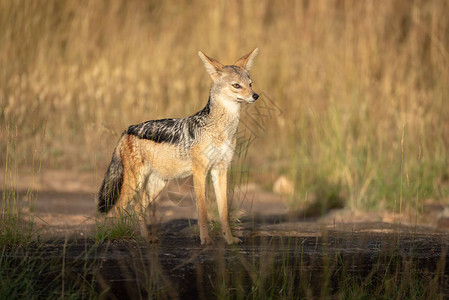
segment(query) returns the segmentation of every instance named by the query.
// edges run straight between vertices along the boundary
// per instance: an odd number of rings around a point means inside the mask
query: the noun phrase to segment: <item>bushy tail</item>
[[[108,212],[114,205],[117,201],[119,197],[123,181],[124,170],[122,161],[116,150],[115,150],[112,159],[107,171],[99,192],[97,206],[98,204],[98,211],[102,213]]]

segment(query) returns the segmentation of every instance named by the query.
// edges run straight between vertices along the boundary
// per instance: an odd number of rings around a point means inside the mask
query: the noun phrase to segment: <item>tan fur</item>
[[[258,54],[258,48],[255,48],[254,50],[240,58],[240,59],[233,64],[236,66],[237,66],[247,69],[245,70],[250,70],[253,62],[254,57]]]
[[[123,182],[118,200],[115,209],[115,214],[119,215],[121,210],[125,209],[132,201],[136,201],[135,210],[140,218],[140,229],[143,235],[148,236],[145,212],[147,207],[158,195],[168,180],[186,177],[193,174],[193,178],[198,214],[201,244],[208,244],[212,242],[208,232],[206,201],[206,175],[211,172],[223,234],[226,241],[230,244],[241,242],[232,235],[228,219],[227,196],[227,172],[233,156],[242,102],[254,102],[258,96],[251,88],[251,81],[247,72],[257,51],[256,49],[239,59],[235,66],[225,66],[199,51],[199,55],[212,79],[213,83],[210,94],[212,99],[210,111],[207,116],[207,126],[201,128],[201,133],[188,147],[181,143],[156,142],[152,140],[125,133],[120,140],[113,155],[120,158],[123,166]],[[234,88],[235,83],[239,83],[240,87]]]

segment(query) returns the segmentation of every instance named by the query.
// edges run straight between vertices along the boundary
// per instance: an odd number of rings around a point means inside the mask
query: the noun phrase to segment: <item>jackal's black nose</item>
[[[252,97],[255,101],[256,100],[259,98],[259,95],[255,93],[252,95]]]

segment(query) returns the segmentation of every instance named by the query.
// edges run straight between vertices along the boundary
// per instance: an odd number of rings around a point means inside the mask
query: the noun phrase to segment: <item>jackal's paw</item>
[[[242,242],[243,241],[238,238],[233,236],[229,238],[226,238],[226,240],[229,245],[234,244],[241,244]]]
[[[159,242],[159,240],[157,236],[151,235],[147,235],[146,237],[146,241],[151,244],[155,244]]]
[[[150,234],[147,229],[145,225],[141,225],[143,226],[140,226],[140,235],[146,242],[154,244],[159,242],[157,235],[154,233]]]
[[[201,237],[201,244],[202,246],[211,245],[213,244],[213,240],[208,236],[204,236],[206,237]]]

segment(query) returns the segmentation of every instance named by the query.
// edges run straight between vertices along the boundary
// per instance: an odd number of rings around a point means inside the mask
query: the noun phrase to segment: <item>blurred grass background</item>
[[[355,1],[347,0],[275,1],[61,1],[0,0],[0,155],[3,166],[13,163],[19,169],[42,163],[43,168],[55,168],[103,173],[120,134],[128,125],[156,118],[187,116],[201,109],[206,102],[211,81],[197,55],[198,49],[228,65],[257,46],[261,50],[251,71],[257,92],[264,93],[263,100],[279,108],[271,118],[264,117],[243,163],[250,172],[250,178],[268,188],[279,175],[284,174],[296,184],[293,200],[299,203],[311,193],[327,199],[342,198],[348,207],[362,209],[398,209],[402,204],[417,207],[422,199],[448,200],[449,191],[448,147],[449,141],[449,2],[437,0]]]

